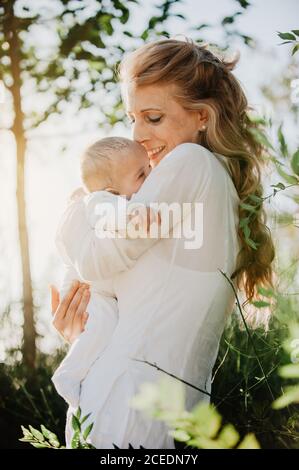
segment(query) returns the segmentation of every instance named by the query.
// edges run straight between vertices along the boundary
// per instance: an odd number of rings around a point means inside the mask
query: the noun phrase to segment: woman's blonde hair
[[[185,36],[185,40],[169,39],[162,39],[145,44],[123,58],[117,68],[117,74],[122,86],[131,81],[137,86],[160,84],[174,84],[176,90],[174,98],[185,109],[195,110],[206,109],[209,117],[205,132],[198,132],[198,143],[213,152],[219,153],[227,157],[230,171],[241,202],[248,202],[247,198],[250,194],[261,198],[263,193],[261,181],[261,173],[263,145],[255,140],[253,133],[259,126],[258,121],[250,119],[248,112],[251,108],[239,82],[232,72],[240,57],[229,60],[209,50],[207,43],[200,45]],[[261,202],[252,218],[248,219],[247,233],[256,245],[255,249],[247,243],[243,230],[239,226],[238,235],[241,241],[241,248],[238,254],[236,269],[230,278],[236,280],[237,287],[244,290],[247,300],[243,305],[258,297],[258,287],[273,287],[273,274],[272,263],[275,252],[270,230],[266,225],[266,214]],[[239,206],[239,220],[248,217],[247,210]]]

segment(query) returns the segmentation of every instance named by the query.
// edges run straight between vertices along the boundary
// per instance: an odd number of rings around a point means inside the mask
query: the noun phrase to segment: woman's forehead
[[[124,88],[123,91],[124,104],[128,113],[140,113],[151,110],[162,110],[170,105],[172,100],[172,89],[164,85],[158,85],[154,85],[140,86],[138,87],[134,85],[129,85]]]

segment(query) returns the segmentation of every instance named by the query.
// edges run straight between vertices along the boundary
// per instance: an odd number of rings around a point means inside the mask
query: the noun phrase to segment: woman
[[[135,449],[141,445],[146,448],[174,448],[174,443],[164,423],[147,418],[128,404],[131,397],[137,393],[142,382],[158,380],[164,372],[136,359],[146,360],[206,391],[202,393],[186,386],[186,409],[190,410],[199,400],[207,400],[211,389],[211,376],[225,322],[234,305],[234,293],[220,269],[233,279],[236,287],[244,290],[249,301],[255,297],[258,285],[272,285],[271,263],[274,256],[273,242],[265,223],[265,213],[261,206],[252,221],[248,221],[251,239],[257,243],[257,250],[248,244],[239,225],[239,220],[247,215],[239,205],[250,194],[261,196],[260,168],[261,146],[254,140],[250,131],[254,126],[247,114],[248,107],[246,98],[237,80],[231,72],[236,62],[219,59],[204,46],[200,46],[189,40],[165,39],[146,44],[127,56],[120,65],[120,76],[123,98],[127,113],[133,124],[133,137],[146,148],[153,169],[141,188],[132,198],[133,202],[193,203],[191,212],[181,219],[190,224],[197,204],[203,204],[203,244],[195,249],[186,249],[186,233],[181,238],[143,239],[109,239],[109,253],[114,253],[114,257],[108,258],[97,249],[97,239],[92,226],[81,266],[88,279],[92,276],[101,277],[108,265],[115,278],[115,289],[119,310],[119,322],[108,347],[93,365],[82,384],[80,402],[83,414],[92,413],[87,423],[94,422],[90,441],[98,448],[128,447],[130,442]],[[83,327],[82,316],[86,309],[88,300],[81,295],[85,290],[76,285],[60,304],[57,292],[53,294],[54,325],[65,337],[73,339]],[[70,440],[70,413],[69,409],[66,435],[68,444]]]

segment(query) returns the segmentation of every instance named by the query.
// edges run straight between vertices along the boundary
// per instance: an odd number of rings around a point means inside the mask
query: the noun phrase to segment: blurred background
[[[79,157],[84,148],[98,138],[111,135],[131,136],[130,126],[124,114],[115,69],[123,55],[144,43],[162,37],[187,36],[197,41],[205,41],[231,55],[240,52],[240,59],[234,71],[264,127],[256,136],[264,145],[268,163],[263,175],[267,204],[268,224],[271,228],[277,249],[276,264],[278,279],[276,290],[266,294],[271,301],[252,306],[256,318],[270,318],[268,325],[250,324],[255,343],[254,349],[237,311],[224,333],[215,370],[213,385],[216,395],[223,397],[219,411],[241,431],[252,429],[264,447],[298,447],[298,405],[274,411],[270,405],[283,391],[284,380],[276,370],[289,361],[289,354],[284,345],[290,334],[290,324],[298,321],[299,293],[298,261],[299,257],[299,141],[298,137],[299,75],[298,31],[299,3],[295,0],[221,0],[130,0],[1,0],[0,5],[0,326],[0,446],[14,448],[26,445],[18,442],[21,424],[47,424],[63,439],[65,404],[55,392],[50,382],[51,373],[67,349],[51,325],[49,284],[59,285],[62,268],[54,243],[56,227],[70,193],[79,186]],[[259,353],[264,366],[261,371],[255,352]]]

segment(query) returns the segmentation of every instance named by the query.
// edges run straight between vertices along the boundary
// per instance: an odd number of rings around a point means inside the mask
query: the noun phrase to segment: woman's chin
[[[150,159],[150,164],[152,168],[156,167],[163,158],[165,155],[164,151],[163,153],[155,158]]]

